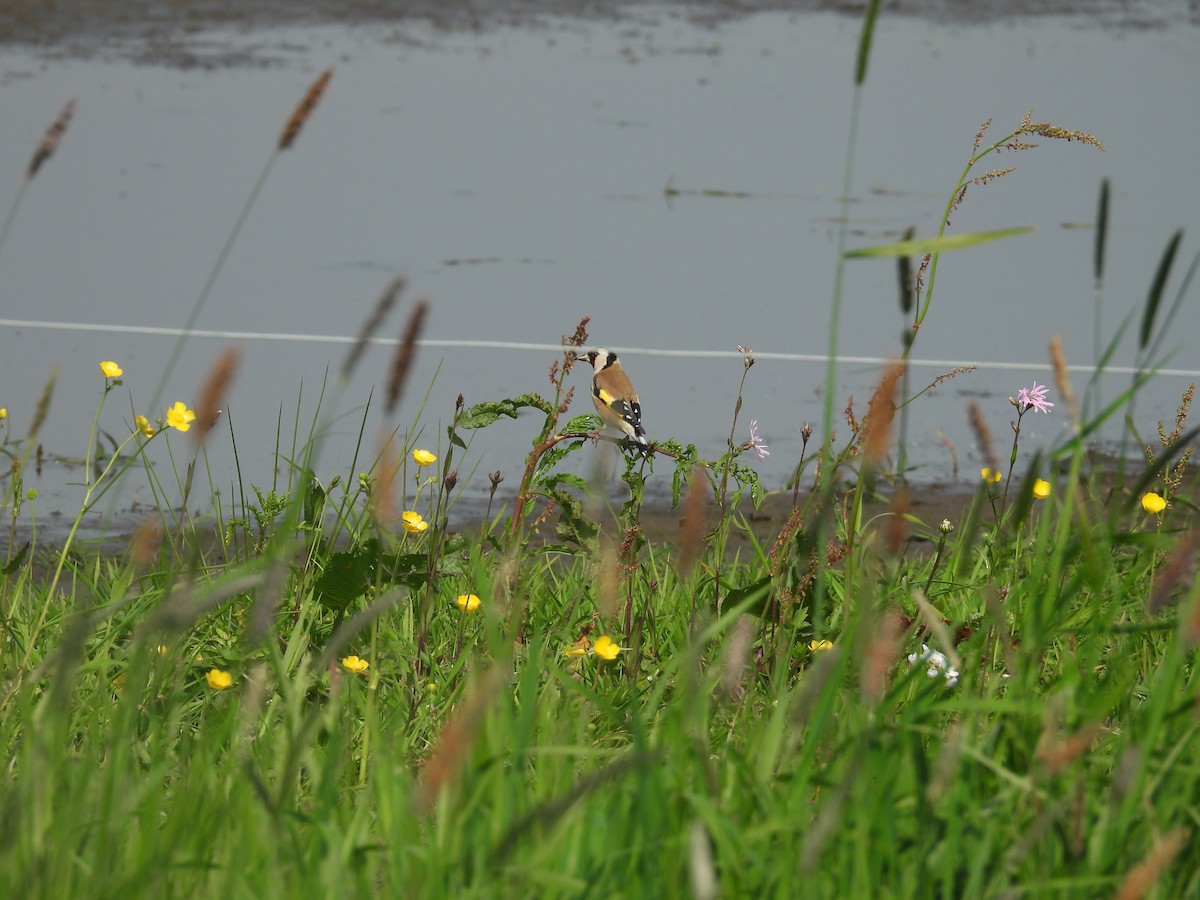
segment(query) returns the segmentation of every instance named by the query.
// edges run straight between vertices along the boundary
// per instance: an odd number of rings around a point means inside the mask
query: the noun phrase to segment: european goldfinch
[[[644,448],[648,445],[641,419],[641,408],[638,396],[615,353],[605,349],[596,349],[577,358],[586,359],[593,367],[592,398],[603,425],[621,432],[629,439]]]

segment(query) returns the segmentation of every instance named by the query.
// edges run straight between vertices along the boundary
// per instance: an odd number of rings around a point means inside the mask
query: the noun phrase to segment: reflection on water
[[[554,4],[506,7],[533,14],[518,27],[491,19],[485,31],[448,30],[418,19],[384,28],[366,15],[324,25],[316,2],[296,21],[261,1],[228,28],[205,19],[182,29],[129,15],[118,35],[86,15],[110,4],[68,4],[81,15],[46,27],[44,51],[8,49],[0,76],[7,125],[0,135],[12,195],[41,132],[68,97],[79,97],[78,114],[57,153],[29,187],[0,258],[0,315],[10,320],[179,328],[190,310],[296,99],[321,68],[338,69],[324,101],[293,148],[275,163],[196,325],[211,331],[353,336],[385,284],[397,273],[432,304],[425,338],[398,419],[385,419],[371,401],[360,471],[391,428],[418,428],[418,443],[436,451],[460,391],[468,402],[549,390],[550,351],[449,345],[480,340],[551,345],[589,314],[593,343],[617,348],[638,386],[650,435],[696,443],[709,458],[723,452],[742,371],[738,343],[765,353],[820,356],[826,348],[858,23],[846,15],[768,11],[691,22],[672,4],[627,8],[617,18],[560,18]],[[1121,3],[1094,24],[1063,3],[1058,17],[945,24],[938,18],[880,17],[862,106],[849,225],[855,247],[898,239],[907,227],[931,235],[981,120],[994,116],[999,137],[1034,106],[1038,118],[1097,134],[1108,150],[1053,143],[996,161],[1018,171],[971,192],[952,220],[954,233],[1032,224],[1037,233],[943,257],[932,311],[917,340],[914,389],[964,360],[1028,364],[1024,369],[984,367],[946,382],[913,404],[910,443],[920,478],[941,479],[979,467],[964,407],[975,396],[1004,445],[1012,395],[1035,379],[1044,383],[1048,335],[1061,333],[1070,362],[1086,366],[1145,297],[1162,249],[1177,227],[1197,234],[1197,158],[1178,149],[1195,145],[1196,27],[1148,28]],[[41,440],[53,453],[80,456],[101,389],[96,362],[120,360],[126,384],[110,397],[100,426],[119,437],[153,394],[175,339],[163,335],[0,328],[0,383],[14,436],[27,429],[40,387],[57,365],[59,382]],[[241,338],[243,365],[225,413],[236,430],[241,479],[264,487],[283,477],[292,429],[307,434],[327,370],[337,373],[346,345]],[[749,374],[737,440],[754,418],[772,453],[757,466],[769,488],[779,487],[800,454],[800,425],[822,419],[824,365],[764,357]],[[856,260],[846,266],[841,353],[877,359],[897,352],[902,326],[892,262]],[[319,475],[348,477],[371,388],[386,381],[390,349],[373,347],[348,385],[327,388],[318,424],[327,429]],[[501,469],[512,486],[537,425],[526,413],[479,433],[460,471]],[[55,54],[87,39],[89,20],[101,45],[201,47],[279,65],[180,70],[143,53]],[[191,339],[163,397],[195,403],[206,372],[227,340]],[[1114,184],[1106,277],[1098,292],[1091,272],[1097,190],[1103,177]],[[1173,411],[1187,378],[1159,379],[1135,409],[1144,436]],[[1185,301],[1172,332],[1180,338],[1168,365],[1185,373],[1200,369],[1197,304]],[[53,465],[29,484],[45,491],[41,510],[78,507],[77,468]],[[840,369],[834,402],[863,412],[878,365],[848,361]],[[228,497],[237,478],[229,435],[218,429],[206,448],[218,492]],[[1064,415],[1023,422],[1022,442],[1048,445],[1066,435]],[[726,357],[648,355],[636,348],[728,352]],[[1136,320],[1112,362],[1133,364]],[[1112,399],[1130,383],[1127,374],[1104,380],[1101,397]],[[185,467],[194,445],[174,436],[175,466]],[[1196,246],[1185,237],[1170,297]],[[156,472],[171,471],[165,445],[153,444]],[[486,497],[487,479],[477,475],[467,495]]]

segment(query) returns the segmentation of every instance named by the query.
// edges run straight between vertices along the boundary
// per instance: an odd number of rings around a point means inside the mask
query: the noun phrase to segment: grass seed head
[[[234,347],[229,347],[221,355],[212,368],[201,392],[194,435],[197,442],[202,442],[216,424],[234,376],[240,356],[240,351]]]
[[[408,374],[414,358],[417,344],[429,307],[429,301],[420,298],[415,304],[407,322],[401,341],[394,356],[387,392],[386,409],[387,414],[392,414],[399,403]]]
[[[68,102],[55,120],[48,129],[33,155],[27,168],[26,179],[31,180],[54,152],[67,129],[75,111],[77,100],[73,98]]]
[[[317,106],[333,75],[334,69],[330,68],[323,71],[310,86],[305,95],[295,109],[285,125],[278,142],[278,150],[282,151],[291,147],[305,123]]]
[[[987,424],[981,409],[974,400],[969,405],[969,415],[971,427],[975,435],[979,449],[987,462],[989,468],[994,472],[1000,472],[1000,466],[998,458],[992,445],[990,429]]]
[[[388,314],[406,285],[406,280],[402,277],[395,277],[386,287],[376,304],[371,314],[364,322],[354,344],[344,360],[340,374],[344,381],[349,379],[361,358],[372,336],[380,329]]]

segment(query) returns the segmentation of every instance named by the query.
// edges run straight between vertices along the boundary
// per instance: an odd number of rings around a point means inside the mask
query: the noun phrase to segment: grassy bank
[[[754,530],[732,503],[737,487],[756,493],[747,457],[767,449],[749,439],[712,464],[690,459],[688,447],[624,458],[631,501],[614,511],[565,500],[575,481],[544,465],[552,449],[604,450],[547,402],[547,436],[531,454],[523,519],[502,511],[468,536],[447,531],[446,512],[457,482],[453,439],[443,460],[416,446],[387,446],[372,472],[318,489],[313,477],[226,522],[223,542],[159,515],[138,532],[127,554],[87,560],[64,548],[11,548],[3,585],[3,866],[6,894],[37,884],[37,895],[326,896],[355,893],[421,895],[817,896],[1192,895],[1199,889],[1191,842],[1198,809],[1195,649],[1200,637],[1200,598],[1193,575],[1197,544],[1180,421],[1152,449],[1153,464],[1118,482],[1090,478],[1080,444],[1055,469],[989,472],[956,518],[927,523],[907,512],[903,488],[888,487],[889,508],[871,521],[856,514],[881,476],[877,434],[866,424],[838,458],[860,474],[853,487],[798,504],[773,539],[728,555],[729,534]],[[648,468],[681,466],[680,528],[672,543],[652,544],[640,535],[638,489]],[[185,409],[130,435],[140,451],[196,427]],[[450,435],[483,423],[492,407],[461,409]],[[557,522],[558,540],[529,542],[536,521]],[[1020,415],[1038,415],[1036,392],[1013,399]]]
[[[391,282],[308,425],[276,448],[277,484],[222,495],[206,483],[206,436],[223,418],[239,359],[225,353],[191,402],[160,404],[167,380],[98,358],[96,414],[86,435],[78,516],[51,545],[40,538],[22,473],[32,461],[55,384],[22,401],[35,412],[29,433],[1,438],[11,468],[3,500],[11,521],[0,584],[0,888],[4,896],[940,897],[1043,896],[1200,896],[1200,719],[1196,662],[1200,619],[1189,387],[1174,422],[1142,423],[1134,401],[1153,374],[1196,261],[1171,304],[1166,289],[1179,237],[1168,247],[1142,312],[1137,375],[1126,392],[1105,402],[1073,384],[1058,340],[1048,340],[1054,387],[1011,385],[1012,399],[969,411],[984,467],[973,492],[931,517],[909,497],[906,410],[932,386],[909,385],[909,360],[947,253],[1022,232],[946,233],[963,198],[1012,171],[982,163],[1047,139],[1101,146],[1094,136],[1026,118],[997,139],[981,126],[934,236],[852,251],[840,233],[836,285],[850,259],[896,258],[908,335],[865,409],[828,391],[824,423],[795,423],[805,447],[768,527],[748,518],[765,498],[754,464],[771,451],[740,413],[757,365],[753,349],[713,376],[740,384],[723,456],[704,460],[693,446],[665,439],[643,452],[596,431],[598,420],[574,406],[576,352],[589,345],[587,318],[563,338],[563,355],[548,361],[548,389],[456,407],[438,443],[418,444],[424,409],[401,406],[429,304],[416,303],[381,391],[390,433],[366,436],[366,411],[351,465],[331,472],[321,452],[350,374],[404,286]],[[154,507],[122,553],[80,554],[80,530],[102,516],[110,489],[131,479],[142,481]],[[499,501],[500,474],[468,475],[473,436],[519,414],[537,426]],[[194,323],[278,154],[291,149],[333,75],[325,71],[293,112],[189,313]],[[1022,424],[1037,416],[1063,417],[1069,437],[1045,455],[1021,448]],[[487,479],[487,514],[467,531],[451,530],[453,508],[471,478]],[[1122,421],[1129,448],[1114,473],[1091,462],[1102,423]],[[650,532],[643,509],[648,478],[671,484],[673,528]],[[49,131],[27,172],[27,185],[64,137],[73,102]],[[578,475],[605,456],[621,485],[620,503],[605,503],[613,484]],[[837,384],[839,286],[834,289],[828,385]],[[855,79],[864,82],[876,2],[869,6]],[[1107,186],[1097,224],[1096,281],[1103,279]],[[213,513],[200,520],[186,511],[207,491]],[[994,439],[987,422],[1010,420],[1012,441]],[[1126,328],[1095,354],[1102,372]],[[25,192],[22,187],[0,233],[0,249]],[[852,197],[853,130],[843,195]]]

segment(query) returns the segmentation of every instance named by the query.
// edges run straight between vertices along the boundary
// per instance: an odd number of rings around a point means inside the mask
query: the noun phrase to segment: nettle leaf
[[[414,591],[426,584],[429,560],[428,553],[409,553],[398,555],[387,560],[385,571],[385,582],[389,585],[401,584]]]
[[[684,447],[673,441],[667,441],[660,446],[676,454],[675,466],[671,481],[672,508],[678,505],[685,481],[697,466],[698,452],[695,445],[690,444]]]
[[[442,546],[437,568],[438,574],[444,577],[459,577],[464,576],[468,573],[470,553],[469,544],[462,534],[447,536]]]
[[[457,428],[472,430],[484,427],[493,423],[503,416],[515,419],[522,408],[536,408],[548,414],[553,411],[552,405],[538,394],[528,393],[517,397],[494,401],[485,401],[474,405],[457,420]]]
[[[539,486],[552,490],[564,486],[570,486],[590,495],[591,487],[585,479],[572,473],[558,472],[548,475],[539,481]]]
[[[626,471],[621,480],[630,488],[630,498],[624,506],[635,511],[633,514],[636,519],[636,511],[640,506],[644,498],[644,492],[645,480],[641,472],[634,468],[634,461],[632,457],[627,465]]]
[[[746,586],[729,590],[723,601],[723,608],[728,609],[745,603],[749,604],[743,612],[753,615],[763,615],[770,596],[770,587],[771,577],[767,575]]]
[[[572,541],[580,545],[595,537],[599,530],[597,525],[584,517],[582,503],[573,495],[561,488],[555,488],[549,492],[559,507],[560,517],[556,529],[556,536],[563,540]]]
[[[379,541],[373,538],[347,551],[334,553],[326,563],[324,570],[315,585],[316,600],[324,607],[334,612],[341,612],[352,602],[365,594],[374,583],[380,555]]]
[[[543,453],[538,462],[538,471],[544,471],[551,469],[569,453],[581,447],[586,439],[581,438],[571,441],[562,441]]]
[[[326,563],[324,570],[315,585],[316,598],[321,605],[334,612],[343,612],[347,606],[367,593],[376,584],[382,589],[395,585],[402,585],[412,590],[420,589],[427,581],[429,558],[428,553],[413,553],[390,555],[383,551],[378,538],[372,538],[346,551],[333,554]]]
[[[584,414],[572,418],[563,428],[564,433],[587,432],[598,431],[602,426],[599,417],[595,414]]]

